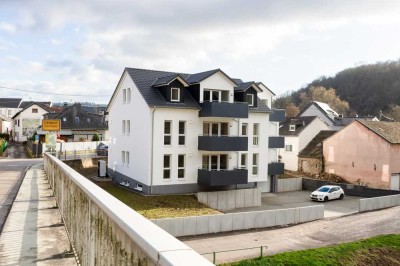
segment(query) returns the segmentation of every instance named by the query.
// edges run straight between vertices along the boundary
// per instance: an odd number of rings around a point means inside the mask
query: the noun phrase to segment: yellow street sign
[[[57,119],[46,119],[42,120],[42,130],[45,131],[60,131],[61,129],[61,120]]]

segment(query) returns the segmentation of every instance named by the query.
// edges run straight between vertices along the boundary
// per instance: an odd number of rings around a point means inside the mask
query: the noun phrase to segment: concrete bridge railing
[[[81,265],[209,265],[213,265],[189,247],[142,216],[93,183],[53,156],[44,154],[44,167],[58,203],[62,217],[69,232],[70,240],[74,247]]]

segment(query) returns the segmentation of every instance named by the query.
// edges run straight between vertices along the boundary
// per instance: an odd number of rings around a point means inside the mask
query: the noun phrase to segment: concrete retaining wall
[[[387,196],[379,197],[364,199],[360,199],[359,206],[359,211],[362,212],[375,210],[392,207],[400,205],[400,195],[394,195],[390,196]]]
[[[242,189],[225,191],[205,192],[197,192],[197,198],[199,202],[218,210],[229,210],[237,208],[261,206],[261,193],[259,188],[253,188],[249,189]]]
[[[313,191],[320,187],[324,185],[337,185],[341,186],[344,191],[346,195],[358,197],[364,197],[368,198],[385,196],[396,195],[400,194],[400,190],[393,190],[377,189],[371,188],[364,186],[350,184],[338,183],[329,182],[329,181],[311,179],[307,178],[303,178],[303,190]]]
[[[271,227],[281,225],[295,224],[312,221],[324,218],[324,205],[318,205],[316,206],[311,206],[277,210],[270,210],[250,212],[234,213],[214,215],[174,218],[156,219],[151,221],[175,237],[185,236],[189,236],[232,231],[250,229]]]
[[[54,192],[65,225],[68,229],[70,240],[73,244],[81,265],[186,265],[213,265],[189,247],[166,232],[93,183],[53,156],[44,153],[44,166],[50,185]],[[186,230],[191,230],[190,221],[187,221]]]
[[[302,178],[287,178],[283,179],[278,179],[277,182],[277,192],[281,192],[298,191],[302,190]]]

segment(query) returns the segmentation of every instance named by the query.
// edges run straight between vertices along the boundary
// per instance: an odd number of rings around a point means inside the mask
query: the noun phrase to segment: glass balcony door
[[[213,171],[226,170],[228,169],[228,164],[227,155],[225,154],[221,154],[219,155],[203,155],[202,160],[202,169],[207,170]]]
[[[229,134],[229,129],[228,131],[229,126],[228,123],[218,123],[204,122],[203,125],[203,135],[206,136],[228,136]]]

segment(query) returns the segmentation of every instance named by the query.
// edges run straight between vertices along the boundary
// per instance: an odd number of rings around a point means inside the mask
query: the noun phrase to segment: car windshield
[[[328,187],[322,187],[320,188],[316,191],[323,192],[328,192],[330,188]]]

